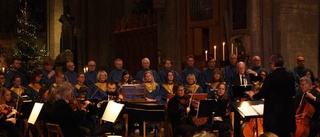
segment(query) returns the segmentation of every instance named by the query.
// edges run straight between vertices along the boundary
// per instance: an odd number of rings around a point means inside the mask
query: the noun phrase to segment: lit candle
[[[223,52],[222,50],[223,54],[223,61],[225,61],[225,42],[223,42]]]
[[[231,45],[231,54],[233,54],[233,42]]]
[[[2,72],[5,73],[5,69],[6,68],[2,67]]]
[[[84,66],[83,71],[85,74],[86,72],[85,67]]]
[[[216,61],[216,45],[214,45],[214,58]]]
[[[205,50],[205,59],[207,62],[208,59],[208,55],[207,57],[208,50]]]
[[[236,56],[238,56],[238,48],[236,46]]]

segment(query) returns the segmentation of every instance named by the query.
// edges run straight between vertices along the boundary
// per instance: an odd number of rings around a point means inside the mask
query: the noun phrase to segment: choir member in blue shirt
[[[159,83],[160,79],[159,81],[159,76],[157,72],[154,70],[152,70],[148,67],[150,67],[150,60],[147,58],[143,58],[142,61],[142,65],[143,69],[138,72],[137,71],[136,80],[140,80],[138,81],[143,82],[144,75],[146,71],[151,71],[154,79],[155,81],[155,82]]]
[[[21,79],[21,85],[25,87],[28,85],[25,75],[21,72],[19,70],[21,66],[21,60],[17,58],[14,58],[12,63],[11,66],[12,66],[10,70],[5,74],[5,84],[7,87],[8,89],[9,87],[10,86],[14,76],[18,75]]]
[[[166,59],[164,62],[163,66],[164,68],[163,70],[159,72],[160,83],[165,83],[167,80],[167,74],[168,72],[172,72],[174,76],[175,80],[176,81],[180,81],[180,79],[179,75],[176,71],[172,70],[172,61],[170,59]]]
[[[96,69],[96,63],[93,61],[89,61],[87,65],[88,66],[88,70],[85,74],[85,83],[90,89],[94,89],[96,87],[95,84],[97,80],[97,77],[98,71],[94,70]],[[88,94],[90,94],[89,92]]]
[[[175,81],[175,77],[173,72],[169,71],[168,71],[166,75],[166,80],[163,84],[162,82],[160,89],[162,101],[161,99],[160,103],[162,104],[166,104],[167,102],[167,98],[168,94],[173,94],[173,88]]]
[[[94,88],[90,88],[92,89],[90,90],[95,92],[88,94],[90,97],[91,98],[95,98],[99,100],[106,99],[107,95],[107,81],[106,83],[107,74],[104,70],[100,70],[97,75],[97,82],[95,84]]]
[[[77,82],[77,76],[78,76],[77,72],[74,71],[74,69],[75,67],[73,62],[72,61],[68,61],[66,64],[67,71],[65,71],[65,81],[69,82],[73,85],[75,85]]]
[[[237,69],[237,56],[235,54],[231,54],[229,57],[229,59],[230,65],[226,67],[222,73],[224,79],[228,87],[230,87],[230,85],[232,81],[232,79],[236,73]]]
[[[207,83],[211,82],[213,79],[213,72],[215,71],[215,67],[216,61],[214,58],[210,57],[207,61],[207,66],[209,67],[202,72],[201,73],[200,79],[201,78],[199,83],[202,88],[205,89],[207,88]]]
[[[44,68],[42,69],[41,70],[43,75],[42,77],[42,81],[47,87],[51,87],[54,82],[56,81],[55,78],[55,70],[53,70],[53,68],[55,64],[54,60],[50,58],[46,58],[44,61],[43,66],[44,64]]]
[[[116,58],[114,62],[115,66],[115,69],[111,71],[109,75],[108,76],[107,81],[112,81],[116,83],[119,83],[122,77],[121,77],[124,71],[127,71],[121,67],[123,67],[123,63],[122,59],[118,58],[117,59]]]
[[[146,71],[144,74],[143,81],[143,83],[146,87],[146,97],[147,101],[153,101],[160,102],[161,100],[160,92],[160,88],[159,84],[155,82],[153,75],[154,74],[150,71]]]
[[[185,86],[186,88],[186,92],[189,93],[204,93],[203,88],[202,90],[201,86],[196,83],[197,80],[194,74],[188,74],[187,79],[186,77],[187,81],[187,82]]]
[[[199,80],[200,80],[200,71],[194,67],[194,56],[192,55],[188,56],[187,57],[187,62],[186,60],[187,66],[187,68],[182,71],[181,78],[181,83],[185,85],[187,83],[186,81],[187,75],[192,74],[194,74],[196,79]]]

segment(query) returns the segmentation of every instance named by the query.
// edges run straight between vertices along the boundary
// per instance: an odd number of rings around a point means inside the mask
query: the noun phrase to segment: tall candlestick
[[[223,52],[222,50],[223,56],[223,61],[225,61],[225,42],[223,42]]]
[[[216,55],[216,45],[214,45],[214,59],[217,60]]]
[[[205,59],[207,62],[208,59],[208,55],[207,57],[208,50],[205,50]]]
[[[233,42],[231,45],[231,54],[233,54]]]

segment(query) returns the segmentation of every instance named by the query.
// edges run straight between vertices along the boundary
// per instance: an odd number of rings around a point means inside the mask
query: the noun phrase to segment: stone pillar
[[[170,58],[173,62],[173,69],[179,72],[181,71],[181,58],[180,35],[180,18],[179,14],[180,8],[180,1],[178,0],[158,0],[153,3],[158,5],[154,5],[155,11],[157,12],[158,20],[158,47],[162,52],[166,58]]]
[[[60,43],[61,27],[61,23],[58,21],[60,17],[63,13],[63,1],[59,0],[48,0],[47,3],[47,37],[48,35],[47,42],[47,48],[50,53],[50,57],[54,59],[54,58],[60,54]]]
[[[255,0],[251,0],[248,5],[250,6],[249,9],[251,9],[251,13],[250,20],[252,21],[249,21],[251,25],[248,27],[250,28],[251,46],[248,52],[250,52],[251,58],[256,55],[260,56],[261,58],[263,49],[262,46],[262,16],[261,18],[262,13],[261,12],[262,8],[261,3],[263,1]]]

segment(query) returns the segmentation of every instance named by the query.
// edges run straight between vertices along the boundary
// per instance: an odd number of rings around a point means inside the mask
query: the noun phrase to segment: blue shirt
[[[85,73],[85,83],[90,89],[94,89],[96,81],[97,81],[97,77],[98,71],[89,71]]]
[[[173,74],[175,82],[179,82],[180,81],[180,77],[178,73],[176,71],[172,70],[169,70],[165,69],[161,71],[160,70],[159,75],[160,83],[165,83],[167,80],[167,74],[169,71],[173,72]]]
[[[7,88],[8,88],[13,85],[12,81],[14,76],[20,76],[21,80],[21,85],[25,87],[27,87],[28,84],[25,76],[22,72],[18,71],[9,70],[5,75],[5,84]]]
[[[206,83],[208,83],[212,81],[213,79],[213,73],[215,69],[210,69],[208,68],[206,69],[202,72],[200,77],[200,81],[199,83],[202,88],[202,89],[206,89],[207,85],[206,87]]]
[[[227,85],[230,86],[230,85],[232,81],[232,79],[236,73],[237,69],[236,64],[235,66],[231,66],[231,64],[229,67],[228,65],[222,73],[222,75],[224,79],[225,80]]]
[[[153,73],[154,81],[157,83],[159,83],[160,79],[159,81],[159,76],[157,72],[155,70],[148,69],[144,69],[140,70],[138,73],[137,71],[136,80],[142,81],[140,82],[143,82],[144,73],[147,71],[151,71]]]
[[[78,74],[77,73],[73,71],[68,70],[64,73],[65,75],[65,80],[69,82],[73,85],[77,84],[77,78]]]
[[[181,77],[181,81],[180,79],[181,83],[185,85],[187,82],[186,81],[187,75],[192,74],[194,74],[196,78],[197,81],[200,80],[200,71],[197,69],[193,67],[189,67],[185,69],[182,71]]]
[[[50,78],[49,79],[48,75],[50,72],[45,69],[41,69],[42,74],[43,74],[42,78],[42,82],[48,87],[51,87],[54,82],[55,84],[55,76],[53,76]]]
[[[121,81],[123,72],[127,71],[124,69],[115,69],[113,70],[112,70],[108,76],[107,81],[111,81],[111,80],[115,82],[115,83],[119,83]]]

